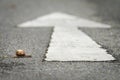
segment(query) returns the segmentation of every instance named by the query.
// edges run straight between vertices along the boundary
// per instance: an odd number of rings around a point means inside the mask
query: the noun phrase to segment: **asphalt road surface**
[[[118,55],[119,56],[120,55],[119,50],[119,45],[116,44],[120,44],[119,37],[119,28],[105,29],[106,30],[100,29],[81,29],[84,31],[100,44],[104,46],[106,48],[107,45],[108,52],[114,56],[117,60],[118,61],[111,62],[113,61],[105,62],[54,62],[50,62],[44,61],[45,55],[50,39],[50,37],[52,33],[53,27],[45,28],[17,28],[16,25],[21,23],[35,18],[52,12],[63,12],[71,14],[80,17],[94,20],[103,22],[102,21],[103,17],[98,17],[94,15],[97,13],[97,4],[91,2],[86,0],[35,0],[1,0],[0,3],[0,55],[2,56],[7,55],[9,56],[14,55],[16,50],[19,49],[24,49],[27,53],[32,55],[32,58],[4,58],[0,58],[0,80],[52,80],[119,80],[120,76],[120,63]],[[109,20],[111,21],[106,20],[108,21],[103,21],[106,23],[114,25],[114,21]],[[114,52],[109,52],[112,50]]]

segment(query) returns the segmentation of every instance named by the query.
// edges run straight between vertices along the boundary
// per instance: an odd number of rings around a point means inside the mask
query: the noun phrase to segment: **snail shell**
[[[16,51],[16,56],[21,56],[19,57],[24,56],[25,56],[25,51],[20,49]]]

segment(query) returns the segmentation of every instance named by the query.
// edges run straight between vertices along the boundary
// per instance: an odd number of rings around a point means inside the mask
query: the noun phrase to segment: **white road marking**
[[[78,17],[63,13],[55,12],[57,13],[53,13],[40,17],[39,17],[33,20],[29,21],[26,22],[18,25],[20,27],[40,27],[45,26],[43,27],[54,26],[63,24],[66,25],[67,24],[76,26],[76,27],[80,26],[81,27],[88,27],[92,28],[96,27],[100,28],[98,27],[103,28],[109,28],[112,26],[105,24],[104,24],[97,22],[81,18],[78,18]]]
[[[46,54],[47,58],[44,60],[51,61],[103,61],[114,60],[114,59],[111,55],[107,54],[106,50],[105,50],[99,47],[101,46],[99,45],[88,36],[86,34],[79,30],[73,27],[69,28],[71,27],[62,26],[58,26],[54,28],[54,32],[52,36],[52,41],[51,39],[50,47],[48,49],[47,56]]]
[[[42,17],[40,17],[34,20],[26,22],[17,26],[22,27],[32,27],[55,26],[51,41],[46,55],[46,59],[44,60],[51,61],[104,61],[115,60],[115,58],[111,56],[113,55],[107,54],[107,53],[105,49],[102,49],[100,45],[99,45],[88,36],[80,30],[77,29],[78,25],[80,27],[88,27],[92,28],[96,27],[103,28],[109,28],[112,26],[104,24],[103,24],[96,22],[84,19],[78,18],[75,16],[70,15],[62,13],[53,13]]]

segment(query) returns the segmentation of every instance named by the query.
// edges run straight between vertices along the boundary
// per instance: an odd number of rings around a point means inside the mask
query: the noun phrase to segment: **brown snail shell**
[[[25,51],[20,49],[16,51],[16,56],[22,57],[25,56]]]

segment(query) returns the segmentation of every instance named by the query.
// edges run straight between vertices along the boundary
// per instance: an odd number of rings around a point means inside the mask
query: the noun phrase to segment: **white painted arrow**
[[[93,28],[94,27],[105,28],[109,28],[112,26],[104,24],[103,24],[96,22],[85,19],[78,18],[75,16],[70,15],[62,13],[51,13],[53,14],[46,15],[44,16],[31,21],[26,22],[17,26],[22,27],[32,27],[55,26],[53,34],[51,38],[50,46],[49,47],[46,55],[46,59],[44,60],[51,61],[104,61],[115,60],[115,58],[111,56],[113,55],[107,54],[107,53],[105,49],[102,49],[100,45],[99,45],[88,36],[80,30],[77,29],[78,25],[80,27],[89,27]]]

